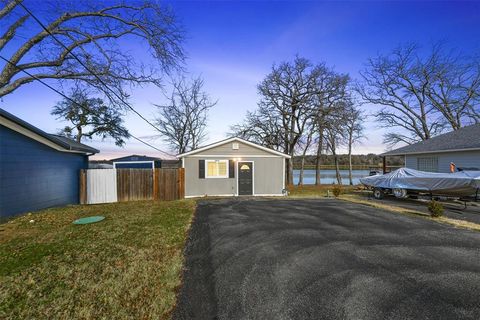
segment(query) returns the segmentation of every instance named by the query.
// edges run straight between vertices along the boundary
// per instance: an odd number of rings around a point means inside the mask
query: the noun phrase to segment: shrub
[[[444,209],[443,205],[440,202],[433,200],[431,201],[430,201],[428,205],[428,209],[431,214],[432,217],[440,217],[443,215]]]
[[[342,187],[339,185],[335,185],[333,188],[333,194],[336,198],[337,197],[342,193]]]

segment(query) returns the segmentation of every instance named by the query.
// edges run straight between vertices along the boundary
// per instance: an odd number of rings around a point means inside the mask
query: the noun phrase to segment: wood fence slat
[[[177,172],[178,176],[178,199],[184,199],[185,197],[185,175],[184,168],[179,168]]]
[[[82,204],[86,204],[87,202],[87,192],[86,175],[86,171],[85,169],[81,169],[79,175],[79,203]]]
[[[118,202],[122,202],[123,201],[124,193],[124,186],[125,184],[123,182],[124,172],[118,169],[116,169],[117,179],[117,200]]]

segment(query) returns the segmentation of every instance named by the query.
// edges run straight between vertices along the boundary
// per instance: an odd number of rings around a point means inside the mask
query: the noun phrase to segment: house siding
[[[79,191],[79,170],[88,167],[88,158],[85,154],[61,152],[3,126],[0,126],[0,217],[3,218],[22,213],[50,207],[78,203]]]
[[[184,157],[185,179],[185,195],[190,197],[194,196],[215,195],[237,195],[237,171],[234,178],[199,178],[199,160],[207,160],[213,158],[189,157]],[[242,157],[241,161],[254,161],[254,195],[281,195],[283,188],[283,167],[284,157],[267,158],[259,157]],[[235,156],[229,157],[216,157],[217,160],[233,160]]]
[[[218,160],[251,161],[254,163],[253,168],[253,188],[254,195],[281,195],[284,187],[284,157],[262,149],[244,143],[240,141],[230,141],[214,147],[183,157],[183,166],[185,169],[185,194],[187,197],[213,195],[233,196],[238,194],[237,185],[237,163],[235,163],[235,174],[234,178],[199,178],[199,160]],[[235,143],[240,144],[238,150],[234,150],[232,144]]]
[[[196,153],[195,152],[195,156],[208,155],[227,155],[233,157],[252,155],[257,156],[267,156],[271,157],[276,155],[261,149],[245,144],[241,142],[228,142],[218,146]],[[239,143],[239,150],[233,150],[232,148],[232,143]]]
[[[185,196],[194,196],[217,195],[236,195],[236,178],[199,178],[199,161],[202,158],[187,157],[184,158],[185,178]],[[219,157],[218,160],[228,159],[229,158]]]
[[[418,170],[417,164],[418,158],[431,157],[436,157],[438,160],[438,172],[450,172],[450,162],[454,162],[457,167],[465,167],[480,168],[480,151],[458,151],[456,152],[434,153],[430,153],[410,155],[405,155],[405,167],[413,169]]]

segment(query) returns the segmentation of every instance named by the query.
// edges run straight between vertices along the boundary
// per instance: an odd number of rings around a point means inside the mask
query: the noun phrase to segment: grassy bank
[[[365,170],[376,169],[381,170],[383,166],[379,165],[353,165],[351,170]],[[336,169],[335,165],[321,165],[320,168],[322,170],[336,170]],[[304,168],[306,170],[315,170],[317,166],[313,165],[305,165]],[[349,170],[349,166],[347,165],[340,165],[339,168],[341,170]],[[294,165],[294,169],[296,170],[300,170],[301,169],[300,165]]]
[[[107,318],[158,319],[167,318],[174,306],[176,289],[180,284],[180,276],[183,260],[183,249],[195,206],[194,201],[155,202],[145,201],[87,206],[74,206],[52,209],[21,217],[0,225],[0,319],[86,319]],[[87,225],[71,225],[74,219],[92,215],[103,215],[107,218],[99,223]]]
[[[333,189],[335,185],[329,184],[322,185],[315,185],[293,186],[288,187],[290,197],[324,197],[328,195],[333,196]],[[360,188],[357,186],[345,185],[341,187],[343,193],[350,193],[354,190]]]

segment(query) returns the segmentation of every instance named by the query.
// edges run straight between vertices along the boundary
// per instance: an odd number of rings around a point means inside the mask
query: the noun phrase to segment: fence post
[[[87,179],[86,170],[84,169],[80,169],[79,176],[79,203],[82,204],[86,204],[87,202]]]
[[[184,168],[178,168],[178,180],[179,180],[177,184],[178,186],[178,198],[180,199],[184,199],[185,195],[185,179]]]

